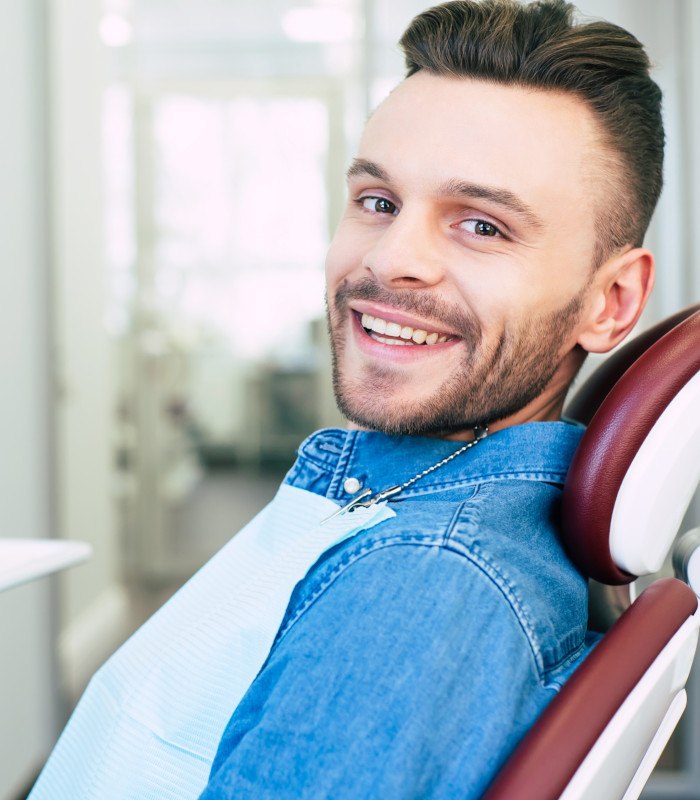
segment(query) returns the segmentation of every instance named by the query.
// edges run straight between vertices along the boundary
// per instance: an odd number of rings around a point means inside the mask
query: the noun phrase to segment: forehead
[[[359,157],[376,162],[407,189],[429,192],[451,180],[457,179],[500,188],[517,194],[546,218],[556,219],[569,212],[592,211],[596,168],[601,152],[596,121],[587,106],[573,95],[461,78],[451,78],[420,72],[402,82],[378,108],[368,122],[359,149]]]

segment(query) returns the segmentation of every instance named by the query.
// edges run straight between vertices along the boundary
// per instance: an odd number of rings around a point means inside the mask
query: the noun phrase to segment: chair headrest
[[[566,414],[590,423],[572,462],[563,492],[562,513],[564,542],[575,563],[588,576],[607,584],[630,583],[637,575],[652,573],[661,567],[700,478],[700,305],[693,306],[650,329],[611,356],[578,394]],[[599,402],[599,407],[591,417],[590,408]]]

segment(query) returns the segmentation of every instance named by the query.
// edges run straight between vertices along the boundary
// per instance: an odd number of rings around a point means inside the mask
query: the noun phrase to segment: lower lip
[[[361,316],[356,312],[351,312],[354,337],[361,351],[373,357],[393,361],[405,362],[423,358],[427,356],[441,353],[457,344],[460,340],[456,338],[445,342],[432,345],[388,345],[377,341],[371,337],[361,324]]]

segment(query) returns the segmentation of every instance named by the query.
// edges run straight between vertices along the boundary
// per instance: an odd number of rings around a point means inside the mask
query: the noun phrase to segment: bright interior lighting
[[[100,36],[104,44],[110,47],[122,47],[127,45],[133,40],[133,32],[131,24],[123,17],[117,14],[107,14],[100,20],[99,30]]]
[[[352,15],[349,11],[337,8],[324,8],[300,7],[289,10],[282,19],[282,26],[285,33],[292,40],[303,42],[340,42],[350,40],[354,33],[354,20]]]

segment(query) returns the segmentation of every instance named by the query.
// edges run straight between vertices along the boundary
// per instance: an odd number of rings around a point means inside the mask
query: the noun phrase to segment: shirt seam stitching
[[[349,466],[352,462],[357,442],[357,432],[349,431],[342,450],[335,464],[326,494],[326,496],[335,498],[341,496],[340,490],[342,485],[343,479],[349,470]]]
[[[483,552],[475,541],[469,547],[463,542],[450,536],[450,542],[454,550],[475,563],[481,562],[482,570],[488,574],[492,571],[491,579],[497,586],[502,587],[501,591],[509,602],[524,631],[526,637],[532,648],[534,657],[538,666],[538,671],[544,686],[551,685],[546,683],[546,678],[554,673],[569,661],[571,653],[561,656],[545,670],[544,648],[537,648],[534,643],[538,641],[534,626],[530,620],[530,615],[507,577],[487,554]],[[480,520],[479,513],[479,504],[471,505],[468,518],[463,518],[463,523],[473,530],[477,529]],[[487,502],[489,490],[493,491],[494,481],[478,485],[485,492]],[[450,534],[457,525],[457,520],[453,518]],[[582,642],[576,650],[583,646]],[[550,653],[552,648],[546,648]]]
[[[484,473],[450,481],[437,482],[406,490],[402,491],[402,497],[410,497],[450,488],[460,488],[471,485],[509,480],[524,480],[541,482],[554,481],[563,485],[566,477],[566,472],[510,472],[498,473]]]
[[[325,592],[346,569],[353,563],[375,551],[391,546],[425,546],[440,547],[455,553],[471,563],[481,572],[504,598],[515,617],[524,634],[534,660],[538,677],[542,687],[558,690],[558,685],[550,679],[551,674],[559,668],[561,663],[570,663],[582,649],[583,643],[572,652],[546,670],[540,653],[538,653],[534,643],[536,637],[529,623],[523,617],[527,616],[504,576],[491,564],[480,555],[460,548],[453,539],[443,545],[432,537],[414,536],[410,539],[387,539],[366,543],[347,553],[343,557],[318,584],[297,608],[278,632],[270,652],[270,656],[282,640],[301,617]],[[504,583],[502,587],[497,577]]]

